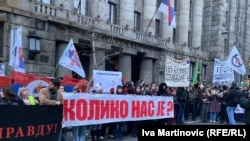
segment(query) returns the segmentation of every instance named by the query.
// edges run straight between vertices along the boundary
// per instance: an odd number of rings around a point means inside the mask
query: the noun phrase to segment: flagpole
[[[54,77],[56,71],[59,65],[59,61],[58,62],[56,65],[55,69],[54,70],[52,74],[52,77]],[[61,57],[60,57],[61,58]],[[59,60],[60,60],[60,59]]]
[[[60,61],[63,55],[64,53],[65,55],[65,51],[68,45],[68,43],[65,49],[64,48],[63,54],[62,54],[57,62],[56,66],[52,74],[52,77],[54,77],[56,71],[59,65],[59,61]]]
[[[146,29],[144,34],[146,34],[148,30],[148,29],[152,22],[154,17],[156,14],[160,6],[158,6],[158,7],[154,13]]]

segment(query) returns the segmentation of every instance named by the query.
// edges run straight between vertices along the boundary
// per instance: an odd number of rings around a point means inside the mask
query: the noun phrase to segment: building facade
[[[73,39],[87,78],[91,78],[93,70],[121,71],[123,75],[128,80],[136,81],[140,79],[146,78],[149,83],[153,81],[159,83],[164,81],[164,60],[166,55],[178,59],[184,59],[188,58],[191,60],[190,75],[190,80],[194,71],[196,57],[200,59],[200,75],[199,79],[204,83],[210,83],[212,79],[214,58],[225,59],[229,52],[232,44],[237,44],[240,48],[243,58],[246,63],[249,59],[248,39],[249,33],[249,19],[248,0],[170,0],[175,9],[176,29],[168,26],[168,17],[157,10],[161,2],[160,0],[18,0],[0,0],[0,29],[2,34],[0,40],[0,61],[4,63],[7,69],[9,59],[12,31],[21,25],[23,30],[22,37],[22,44],[24,49],[25,59],[25,72],[39,75],[52,76],[56,71],[56,76],[72,75],[72,71],[62,67],[56,63],[60,58],[70,39]],[[239,80],[245,79],[245,77],[238,77]],[[30,44],[31,39],[34,44]]]

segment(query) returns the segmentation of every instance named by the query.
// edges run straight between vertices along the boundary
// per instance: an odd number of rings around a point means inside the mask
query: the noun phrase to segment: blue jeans
[[[67,141],[67,133],[68,129],[69,128],[65,127],[61,129],[60,140],[61,141]]]
[[[235,125],[236,124],[234,116],[234,114],[236,107],[231,107],[227,106],[226,108],[227,114],[228,115],[229,125]]]
[[[125,122],[118,122],[114,124],[114,138],[117,139],[121,139],[123,137],[123,133],[125,128]]]
[[[91,125],[91,130],[101,130],[102,128],[102,124],[95,124]]]
[[[210,112],[210,122],[215,122],[216,120],[217,113],[215,112]]]
[[[85,140],[86,136],[85,138],[86,134],[86,126],[74,126],[73,128],[72,126],[72,131],[73,141],[87,141]]]
[[[179,107],[177,111],[176,122],[176,124],[179,124],[183,123],[184,115],[185,105],[179,105]]]

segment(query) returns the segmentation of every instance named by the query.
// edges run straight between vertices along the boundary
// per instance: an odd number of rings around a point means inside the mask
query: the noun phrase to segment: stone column
[[[153,62],[153,70],[154,68],[153,73],[153,82],[160,83],[164,81],[163,79],[165,78],[163,78],[164,74],[163,76],[164,72],[164,68],[162,67],[163,61],[160,61],[158,58],[157,60]]]
[[[132,78],[130,77],[132,76],[131,72],[132,74],[131,70],[132,64],[132,59],[130,55],[128,54],[121,54],[119,58],[119,62],[118,65],[119,63],[118,69],[121,73],[122,71],[122,76],[126,78],[128,80],[126,81],[130,81]]]
[[[153,16],[156,10],[156,2],[155,0],[151,1],[153,0],[144,0],[143,13],[142,18],[143,16],[143,32],[144,34],[147,29],[147,33],[146,33],[147,35],[150,31],[151,33],[151,35],[155,35],[155,17],[153,17]],[[153,18],[152,22],[151,23],[150,23],[151,19]],[[149,26],[149,22],[150,24]]]
[[[120,0],[120,12],[119,10],[120,17],[119,15],[120,22],[119,22],[121,26],[122,26],[126,27],[124,26],[128,25],[128,28],[133,28],[134,24],[134,10],[133,12],[134,8],[135,0]]]
[[[96,61],[97,66],[98,64],[99,66],[94,69],[98,70],[105,70],[105,59],[103,62],[103,59],[106,55],[104,50],[98,49],[96,49],[96,55],[95,53]],[[100,65],[99,64],[102,64]]]
[[[179,3],[178,14],[179,12],[178,16],[179,14],[178,20],[179,18],[178,27],[178,43],[182,45],[183,44],[186,42],[187,44],[188,42],[188,37],[189,25],[189,21],[190,5],[190,0],[182,0],[178,1]]]
[[[72,71],[60,65],[58,65],[57,72],[58,72],[57,75],[59,77],[64,77],[62,76],[66,75],[72,76]],[[57,60],[58,60],[57,63],[58,63],[60,58],[62,55],[64,51],[67,46],[68,43],[60,43],[57,48],[58,49],[58,53],[57,57],[58,55]]]
[[[140,70],[140,79],[144,79],[146,75],[146,79],[147,83],[151,83],[153,80],[153,68],[154,70],[153,65],[153,60],[149,58],[143,58],[141,63]]]
[[[194,0],[193,3],[194,7],[193,5],[193,9],[192,26],[192,46],[195,47],[199,47],[197,46],[201,47],[201,43],[202,27],[202,21],[203,5],[203,1],[201,0]]]

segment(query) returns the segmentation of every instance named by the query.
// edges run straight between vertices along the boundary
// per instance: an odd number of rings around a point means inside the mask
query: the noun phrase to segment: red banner
[[[65,75],[63,81],[61,83],[65,85],[74,86],[76,86],[78,84],[80,80],[73,78],[67,75]]]
[[[11,86],[12,86],[12,78],[10,77],[4,76],[0,76],[0,87]]]
[[[12,78],[14,79],[14,83],[25,85],[27,85],[32,81],[37,80],[41,80],[46,82],[49,83],[51,78],[50,78],[43,76],[39,76],[31,74],[24,73],[13,71],[12,72]]]

